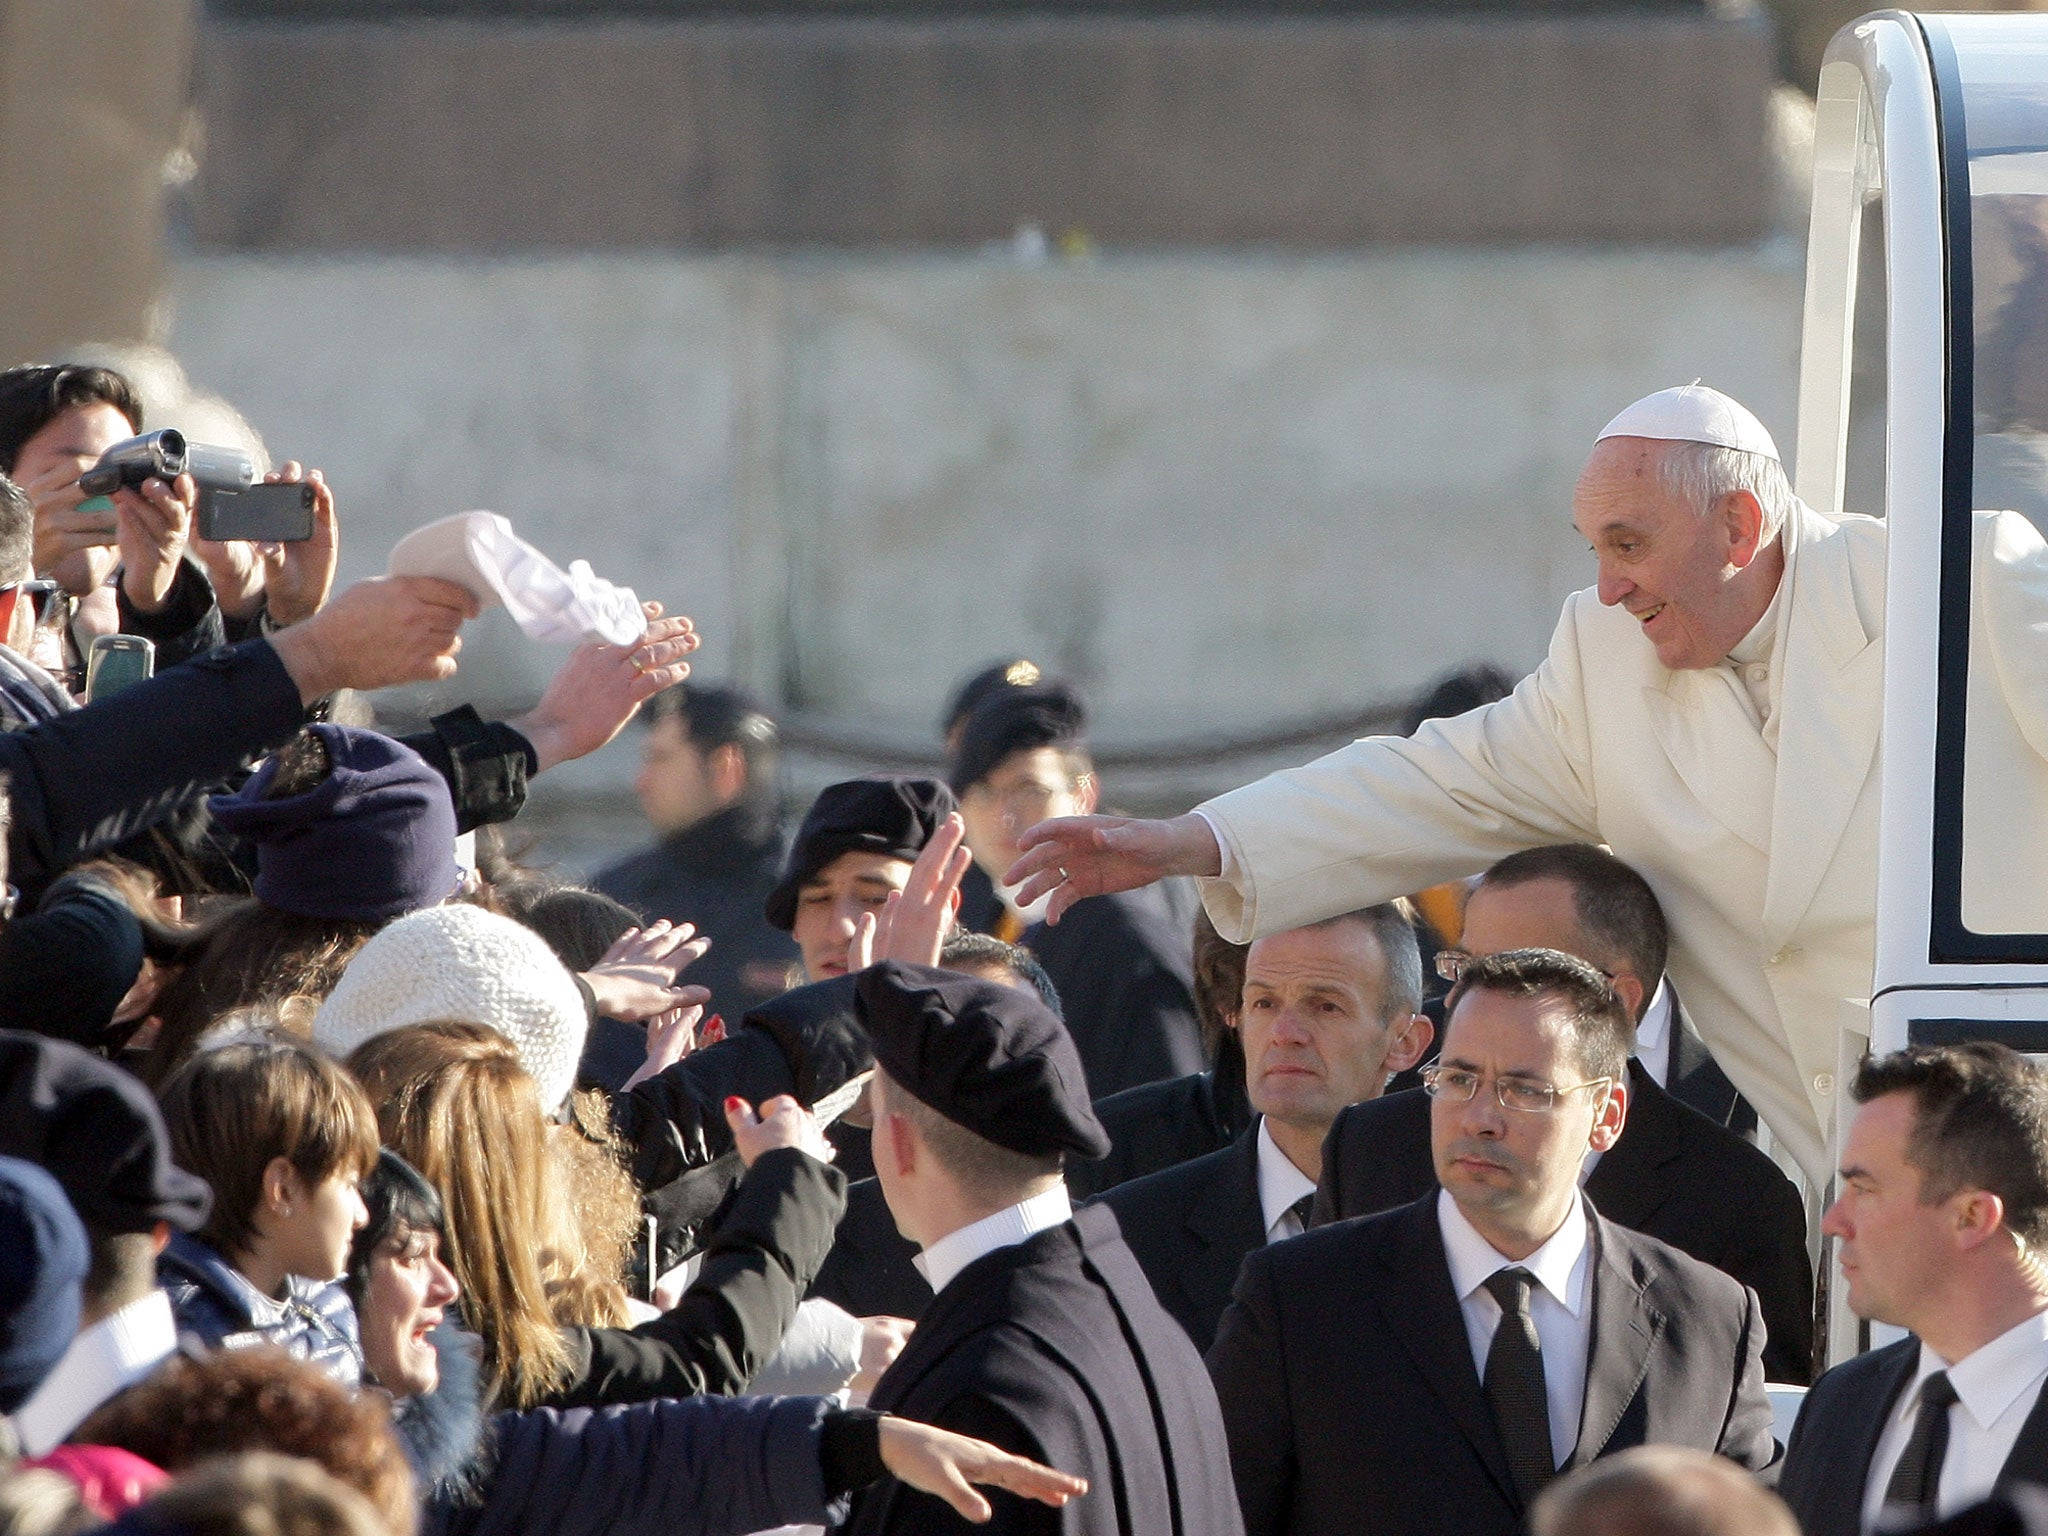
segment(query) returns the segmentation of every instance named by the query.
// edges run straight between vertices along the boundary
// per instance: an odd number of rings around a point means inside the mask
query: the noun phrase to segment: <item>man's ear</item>
[[[918,1146],[913,1128],[906,1117],[884,1110],[876,1110],[876,1127],[885,1138],[893,1172],[899,1177],[911,1175],[916,1169]]]
[[[1754,559],[1765,543],[1765,521],[1762,507],[1754,494],[1746,490],[1738,490],[1721,497],[1716,513],[1723,519],[1729,540],[1728,564],[1737,569],[1745,569]]]
[[[1982,1189],[1963,1192],[1952,1200],[1958,1244],[1966,1249],[1973,1249],[1990,1239],[2001,1236],[2001,1229],[2005,1229],[2005,1209],[2002,1197]]]
[[[1628,1106],[1628,1092],[1625,1079],[1610,1085],[1593,1125],[1589,1141],[1592,1149],[1603,1153],[1611,1149],[1619,1139],[1625,1126]]]
[[[1383,1063],[1389,1074],[1405,1071],[1413,1067],[1422,1059],[1434,1037],[1434,1025],[1427,1016],[1417,1013],[1408,1016],[1404,1026],[1397,1026],[1398,1031],[1391,1042]]]
[[[1646,1001],[1646,990],[1642,979],[1629,970],[1615,972],[1611,980],[1611,986],[1623,1003],[1632,1021],[1639,1020]]]

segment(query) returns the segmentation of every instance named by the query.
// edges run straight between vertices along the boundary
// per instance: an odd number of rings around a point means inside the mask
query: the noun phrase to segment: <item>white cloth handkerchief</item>
[[[501,601],[526,635],[535,640],[573,643],[593,638],[618,645],[632,645],[646,634],[646,621],[635,592],[598,577],[585,560],[572,561],[566,571],[517,535],[507,517],[479,509],[446,517],[412,531],[391,550],[389,574],[435,577],[463,587],[487,606]]]

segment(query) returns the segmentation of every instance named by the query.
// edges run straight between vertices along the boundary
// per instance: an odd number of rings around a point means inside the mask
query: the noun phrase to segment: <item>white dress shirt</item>
[[[2048,1377],[2048,1311],[2034,1315],[1951,1366],[1922,1343],[1915,1373],[1895,1403],[1876,1446],[1864,1492],[1863,1528],[1875,1530],[1887,1485],[1909,1439],[1918,1413],[1920,1388],[1927,1377],[1945,1368],[1959,1399],[1949,1410],[1949,1435],[1937,1492],[1937,1514],[1943,1519],[1989,1496]]]
[[[1577,1201],[1561,1227],[1536,1251],[1520,1261],[1504,1257],[1473,1228],[1448,1192],[1440,1191],[1437,1212],[1454,1290],[1458,1296],[1477,1373],[1483,1383],[1486,1361],[1503,1309],[1483,1284],[1497,1271],[1513,1267],[1525,1268],[1537,1282],[1531,1293],[1531,1312],[1541,1346],[1554,1465],[1563,1466],[1578,1442],[1590,1348],[1590,1229],[1583,1201]]]
[[[1676,1026],[1674,1000],[1668,980],[1661,979],[1637,1025],[1635,1058],[1659,1087],[1669,1087],[1673,1037]]]
[[[1035,1234],[1071,1219],[1072,1209],[1069,1194],[1063,1182],[1047,1190],[954,1231],[923,1249],[912,1261],[937,1294],[966,1267],[986,1254],[1025,1242]]]
[[[1257,1160],[1258,1188],[1266,1243],[1302,1234],[1305,1225],[1293,1214],[1292,1206],[1304,1195],[1313,1195],[1317,1185],[1300,1171],[1274,1141],[1262,1115],[1257,1135]]]
[[[176,1328],[168,1294],[157,1288],[81,1331],[33,1395],[13,1414],[13,1423],[25,1456],[40,1457],[57,1448],[97,1407],[153,1372],[177,1347]]]

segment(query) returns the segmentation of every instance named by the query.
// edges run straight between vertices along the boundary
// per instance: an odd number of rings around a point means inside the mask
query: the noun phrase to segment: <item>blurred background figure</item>
[[[1531,1536],[1798,1536],[1798,1528],[1784,1504],[1750,1474],[1721,1457],[1679,1446],[1643,1446],[1594,1463],[1564,1478],[1545,1491],[1531,1512]]]
[[[746,694],[733,688],[685,683],[656,696],[647,707],[635,790],[643,813],[658,839],[653,845],[600,871],[594,887],[629,907],[645,922],[663,918],[690,923],[712,942],[710,952],[690,967],[690,981],[711,991],[711,1008],[737,1019],[745,1010],[785,989],[799,953],[793,941],[768,923],[762,908],[780,872],[785,842],[779,824],[778,733],[772,718]]]

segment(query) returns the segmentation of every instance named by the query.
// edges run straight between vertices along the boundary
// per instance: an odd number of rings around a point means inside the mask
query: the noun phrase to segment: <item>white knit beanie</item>
[[[521,1063],[537,1083],[544,1108],[553,1113],[572,1090],[589,1023],[583,997],[570,973],[536,933],[513,921],[466,903],[424,909],[396,920],[372,937],[347,965],[336,987],[316,1013],[311,1029],[316,1045],[341,1060],[366,1041],[406,1025],[447,1020],[478,1023],[497,1029],[513,1043]]]

